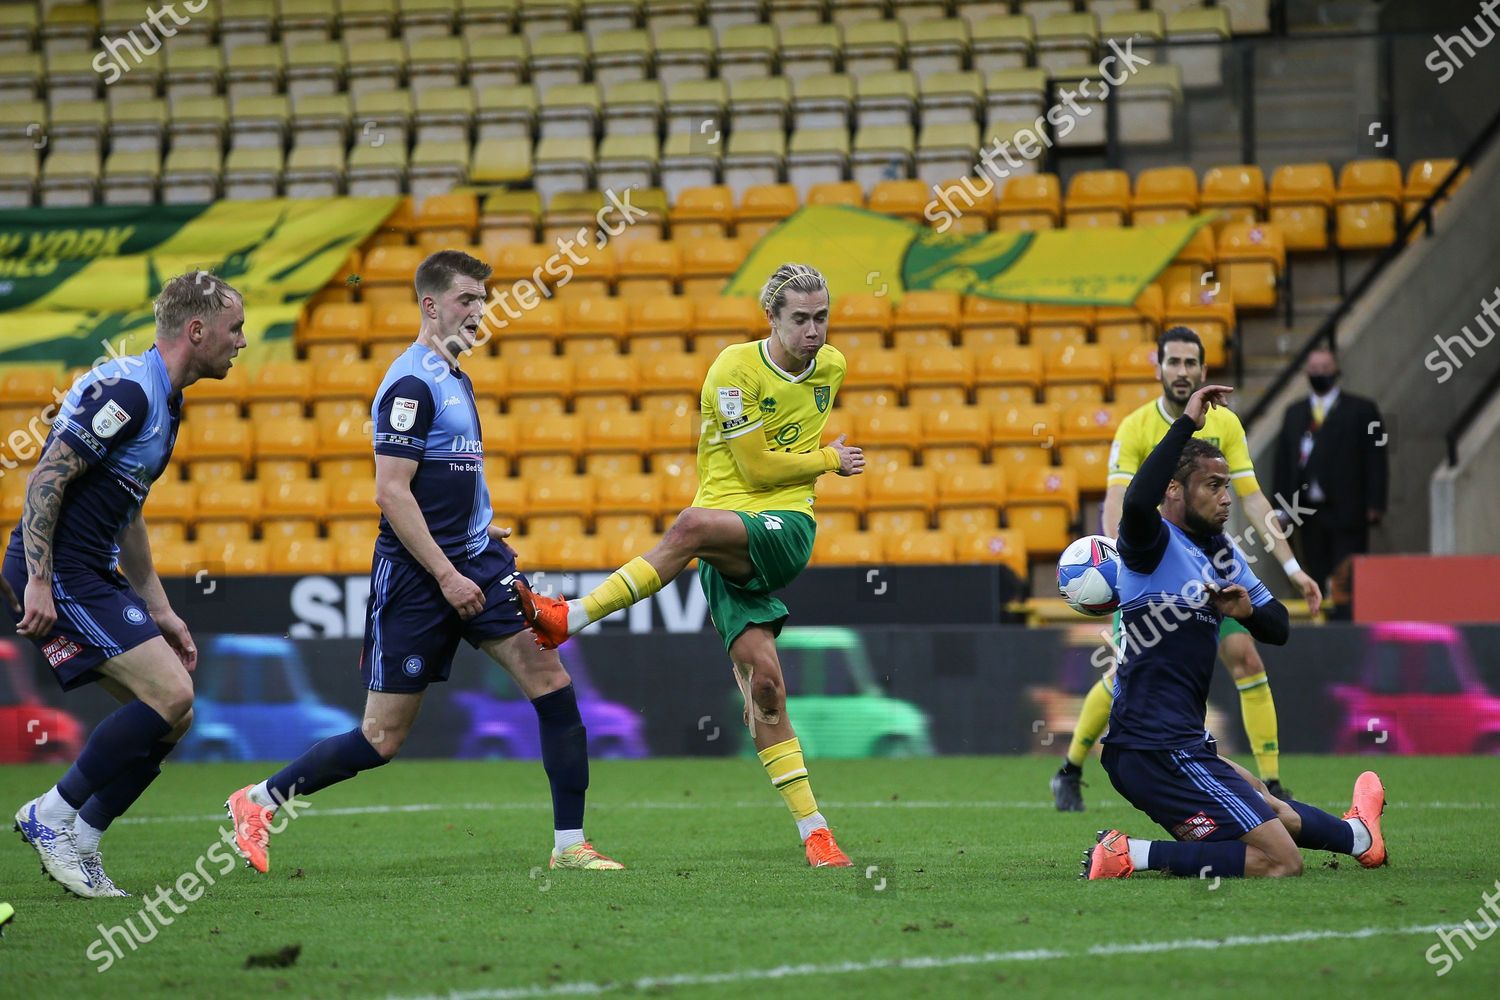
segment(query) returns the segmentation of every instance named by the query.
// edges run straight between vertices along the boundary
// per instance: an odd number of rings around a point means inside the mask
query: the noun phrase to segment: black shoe
[[[1265,782],[1268,792],[1276,798],[1282,801],[1289,801],[1292,797],[1292,793],[1283,786],[1279,779],[1273,779]]]
[[[1061,769],[1051,777],[1051,787],[1056,809],[1063,812],[1084,812],[1085,808],[1081,793],[1082,780],[1080,772]]]

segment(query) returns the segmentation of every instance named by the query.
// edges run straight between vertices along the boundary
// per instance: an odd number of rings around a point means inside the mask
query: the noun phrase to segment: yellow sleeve
[[[805,453],[774,452],[767,448],[764,431],[757,422],[754,433],[743,431],[729,439],[730,450],[746,482],[753,488],[758,489],[807,483],[824,473],[838,469],[840,461],[838,453],[832,446]]]
[[[1138,429],[1140,424],[1132,415],[1122,422],[1115,435],[1109,455],[1107,485],[1112,486],[1125,486],[1129,484],[1138,470],[1144,457],[1140,445],[1141,436]]]
[[[746,366],[734,360],[727,361],[721,357],[711,367],[704,384],[704,404],[713,414],[717,431],[723,440],[730,440],[759,429],[763,423],[760,407],[761,384],[758,375]],[[757,440],[763,444],[763,437]]]
[[[1260,490],[1248,449],[1248,442],[1243,426],[1236,415],[1226,410],[1226,418],[1224,431],[1221,441],[1221,448],[1229,468],[1232,482],[1236,495],[1242,497]]]

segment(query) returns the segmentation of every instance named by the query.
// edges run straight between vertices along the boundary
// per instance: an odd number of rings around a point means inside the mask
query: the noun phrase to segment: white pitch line
[[[1428,934],[1460,926],[1456,923],[1399,927],[1367,927],[1354,930],[1314,930],[1285,934],[1099,944],[1077,951],[1043,949],[936,956],[922,956],[833,963],[789,965],[701,974],[689,973],[643,977],[632,980],[592,982],[588,981],[431,994],[403,998],[392,995],[387,1000],[527,1000],[560,996],[595,995],[625,989],[643,991],[662,988],[707,986],[823,975],[857,974],[881,970],[922,971],[953,967],[1048,961],[1079,958],[1262,946],[1333,940],[1355,940],[1383,936]]]
[[[298,818],[431,812],[447,810],[460,811],[540,811],[550,809],[550,805],[544,798],[531,802],[491,802],[389,804],[330,808],[311,807],[298,810]],[[1052,810],[1053,804],[1042,801],[995,801],[973,800],[938,801],[937,800],[823,801],[821,807],[833,810],[849,809],[1020,810]],[[724,802],[596,802],[589,804],[596,809],[694,811],[725,808],[750,809],[777,809],[781,807],[779,800],[768,797],[764,800]],[[219,813],[125,817],[115,820],[117,824],[185,823],[226,820],[226,813]],[[1500,802],[1429,802],[1419,803],[1389,802],[1387,809],[1415,808],[1459,810],[1500,809]],[[1100,810],[1124,807],[1124,802],[1099,799],[1092,807]],[[1323,803],[1330,809],[1341,809],[1342,803]]]

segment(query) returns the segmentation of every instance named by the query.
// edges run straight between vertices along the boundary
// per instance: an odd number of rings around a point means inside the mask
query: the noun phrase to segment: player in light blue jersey
[[[167,281],[155,303],[156,343],[143,355],[114,358],[82,376],[62,402],[41,457],[28,482],[22,520],[13,533],[3,562],[3,578],[22,601],[16,631],[36,643],[64,690],[96,682],[125,704],[96,727],[75,763],[53,789],[20,807],[15,827],[38,854],[45,872],[75,894],[86,897],[127,895],[105,874],[98,848],[103,831],[143,793],[191,723],[196,649],[186,625],[173,611],[154,568],[141,508],[150,488],[167,467],[176,438],[184,388],[203,378],[225,379],[238,352],[245,347],[243,297],[221,279],[200,270]]]
[[[233,794],[225,804],[235,825],[235,848],[255,870],[269,871],[269,829],[274,812],[295,795],[306,795],[392,760],[412,728],[428,684],[446,682],[460,639],[480,648],[513,676],[538,713],[543,763],[553,798],[554,838],[550,867],[600,870],[624,867],[596,851],[584,837],[583,823],[588,774],[587,737],[573,685],[556,652],[538,650],[526,634],[514,587],[522,579],[505,538],[509,531],[494,525],[484,473],[484,451],[473,387],[456,358],[476,344],[490,267],[458,251],[441,251],[425,259],[415,277],[423,321],[416,341],[391,364],[372,405],[378,504],[383,515],[372,564],[370,604],[360,668],[367,693],[364,726],[319,742],[278,772]]]

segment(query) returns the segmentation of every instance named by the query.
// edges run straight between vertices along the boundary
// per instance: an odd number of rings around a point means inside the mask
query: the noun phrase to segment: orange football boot
[[[814,830],[805,841],[806,854],[809,863],[813,868],[826,867],[848,867],[853,864],[846,854],[838,847],[829,829],[825,827]]]
[[[569,607],[567,601],[538,595],[522,579],[516,579],[514,585],[524,620],[534,633],[536,645],[543,649],[555,649],[569,638],[567,623]]]
[[[1136,870],[1130,858],[1127,835],[1122,831],[1113,829],[1099,832],[1096,845],[1084,852],[1082,863],[1084,870],[1079,877],[1089,879],[1124,878],[1129,876]]]
[[[224,805],[234,826],[234,850],[252,867],[263,874],[269,870],[268,848],[269,836],[267,827],[273,815],[273,811],[260,806],[251,801],[247,793],[255,786],[246,786],[233,794]]]
[[[1367,868],[1375,868],[1385,865],[1388,859],[1380,824],[1380,820],[1386,800],[1384,787],[1378,775],[1372,771],[1365,771],[1357,778],[1353,790],[1351,807],[1344,815],[1344,819],[1357,818],[1365,825],[1371,837],[1372,843],[1369,849],[1357,856],[1358,863]]]

